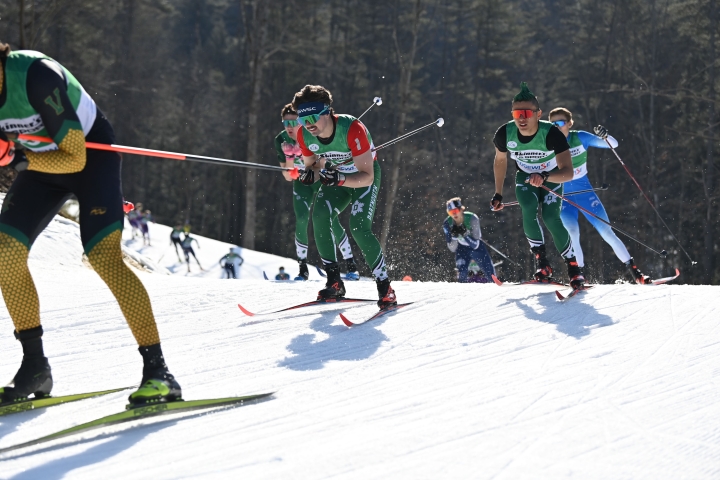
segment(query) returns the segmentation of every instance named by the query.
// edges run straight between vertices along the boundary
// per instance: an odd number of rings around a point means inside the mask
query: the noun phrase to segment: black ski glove
[[[593,128],[596,135],[604,140],[606,140],[608,136],[608,131],[604,126],[600,125],[597,126]]]
[[[314,171],[310,168],[307,168],[298,178],[299,181],[305,185],[312,185],[315,181],[314,175]]]
[[[491,200],[491,208],[494,210],[498,209],[502,203],[503,196],[501,194],[495,193]]]
[[[346,178],[344,174],[341,173],[336,170],[330,170],[322,169],[319,173],[321,183],[325,186],[342,186],[345,182]]]
[[[463,224],[457,225],[453,225],[452,229],[451,227],[451,232],[452,236],[464,236],[467,231],[466,227],[463,222]]]

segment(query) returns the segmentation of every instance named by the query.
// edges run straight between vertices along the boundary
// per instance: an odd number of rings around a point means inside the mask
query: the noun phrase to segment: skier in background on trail
[[[244,263],[243,259],[235,249],[238,247],[231,247],[230,252],[222,257],[219,262],[220,266],[224,269],[226,276],[225,278],[230,279],[230,278],[237,279],[239,274],[239,267]]]
[[[138,203],[127,213],[127,217],[130,224],[131,228],[132,237],[134,238],[139,235],[140,229],[140,224],[139,220],[140,214],[142,207],[142,203]]]
[[[39,52],[24,50],[13,52],[8,45],[0,43],[0,166],[10,166],[19,172],[5,198],[0,215],[0,286],[14,329],[14,335],[22,344],[23,356],[22,362],[10,385],[0,389],[0,403],[12,403],[26,400],[32,393],[37,398],[49,395],[53,386],[51,367],[44,353],[38,294],[28,266],[29,250],[43,230],[69,197],[75,195],[80,205],[80,237],[89,262],[114,295],[133,334],[144,362],[140,387],[129,396],[130,407],[181,400],[181,388],[166,365],[150,300],[144,285],[124,262],[121,247],[124,217],[121,181],[121,158],[118,153],[86,148],[86,141],[107,144],[116,143],[111,124],[73,75],[59,63]],[[52,138],[52,143],[22,141],[16,134],[30,134]]]
[[[170,235],[170,244],[174,246],[179,263],[183,261],[182,260],[178,248],[182,249],[182,240],[181,235],[183,232],[183,228],[181,225],[177,225],[172,228]]]
[[[607,129],[599,124],[595,129],[596,135],[582,130],[571,130],[574,123],[571,111],[561,106],[550,111],[548,118],[567,138],[572,159],[574,176],[572,180],[564,183],[565,194],[593,188],[588,178],[587,166],[588,148],[616,148],[618,144],[617,140],[608,134]],[[583,212],[585,217],[611,247],[618,258],[624,263],[634,282],[641,284],[652,283],[650,277],[642,274],[636,265],[625,245],[617,236],[610,226]],[[561,219],[571,238],[576,258],[579,266],[584,268],[584,257],[580,243],[580,231],[578,219],[578,208],[564,201],[561,208]],[[609,222],[609,218],[601,201],[595,192],[588,192],[572,196],[572,201],[601,218]]]
[[[139,220],[140,228],[143,238],[143,244],[151,247],[149,231],[149,227],[148,223],[153,221],[151,211],[146,209],[145,211],[141,213],[138,219]]]
[[[459,196],[446,201],[446,209],[448,216],[443,223],[443,229],[447,246],[450,251],[455,253],[456,265],[458,272],[458,283],[468,283],[468,270],[471,262],[475,261],[484,274],[485,282],[492,280],[490,275],[495,275],[495,270],[492,261],[484,244],[481,240],[482,236],[480,226],[480,221],[477,215],[467,211]]]
[[[502,197],[503,186],[507,173],[508,154],[518,167],[515,176],[515,194],[522,211],[523,229],[535,259],[535,280],[546,281],[552,278],[553,270],[546,256],[545,240],[538,216],[538,207],[542,207],[542,217],[553,238],[556,247],[565,261],[571,286],[577,289],[584,285],[585,279],[573,251],[573,243],[560,217],[561,199],[541,187],[541,185],[558,194],[563,194],[563,182],[571,181],[573,174],[572,161],[567,140],[560,130],[550,122],[541,120],[542,112],[537,98],[529,89],[526,83],[522,81],[521,90],[513,99],[511,112],[513,120],[501,126],[494,135],[495,155],[494,163],[495,193],[490,203],[493,212],[503,209]]]
[[[275,280],[285,281],[290,280],[290,278],[289,274],[285,273],[285,270],[283,266],[279,267],[279,273],[275,276]]]
[[[188,273],[191,273],[190,266],[190,254],[194,257],[201,271],[205,271],[204,270],[196,256],[192,244],[193,240],[198,246],[200,248],[198,241],[188,233],[186,233],[182,241],[181,245],[187,265]]]
[[[306,168],[300,179],[303,184],[310,186],[317,181],[321,183],[317,196],[317,204],[313,211],[313,226],[316,245],[327,275],[326,287],[318,292],[318,299],[343,298],[346,292],[337,261],[332,230],[332,223],[342,211],[351,205],[350,230],[375,278],[379,299],[377,303],[381,309],[397,304],[396,295],[390,284],[384,255],[380,243],[371,230],[381,181],[381,171],[374,152],[372,139],[364,124],[351,115],[335,114],[331,106],[333,101],[331,93],[324,87],[317,85],[306,85],[302,90],[296,93],[292,104],[298,114],[298,120],[303,127],[297,136]]]
[[[317,182],[307,186],[298,180],[293,180],[287,170],[281,173],[287,181],[292,182],[293,202],[293,207],[295,215],[295,240],[296,250],[299,266],[299,273],[295,280],[306,280],[310,277],[307,264],[308,244],[308,228],[311,210],[315,202],[317,193],[322,183]],[[301,173],[306,169],[302,157],[302,152],[297,142],[297,134],[301,127],[297,119],[297,113],[291,104],[286,104],[281,111],[281,116],[284,130],[275,137],[274,143],[280,166],[288,168],[297,167]],[[359,276],[348,237],[337,216],[332,218],[332,232],[333,238],[344,259],[347,272],[346,278],[352,280],[359,280]]]

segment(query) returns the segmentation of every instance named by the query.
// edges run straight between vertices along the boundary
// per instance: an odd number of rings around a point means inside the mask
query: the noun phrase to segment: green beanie
[[[521,89],[519,93],[513,98],[513,102],[532,101],[537,101],[537,97],[530,91],[526,82],[521,82]]]

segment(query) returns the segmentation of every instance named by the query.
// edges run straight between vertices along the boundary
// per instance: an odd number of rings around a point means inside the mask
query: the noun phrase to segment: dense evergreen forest
[[[383,179],[375,226],[385,246],[393,280],[409,274],[417,280],[452,280],[454,256],[447,250],[441,228],[445,200],[457,195],[481,218],[484,239],[526,267],[520,272],[506,262],[500,272],[510,279],[531,275],[532,259],[522,229],[519,207],[509,207],[499,214],[488,212],[493,192],[493,133],[510,119],[510,102],[521,81],[527,81],[545,112],[562,105],[575,114],[575,128],[587,130],[600,123],[620,142],[618,153],[690,256],[680,249],[610,150],[590,149],[588,168],[593,185],[610,184],[610,190],[599,194],[613,222],[652,247],[670,252],[666,259],[622,237],[643,272],[662,277],[679,266],[685,283],[718,283],[718,150],[718,8],[716,0],[532,0],[170,0],[0,0],[0,40],[17,49],[34,49],[50,55],[72,71],[113,123],[119,144],[278,165],[272,139],[282,129],[280,110],[304,84],[321,84],[332,90],[336,112],[360,115],[378,95],[384,100],[363,118],[377,145],[443,116],[445,127],[429,129],[380,153]],[[143,203],[160,223],[188,222],[198,234],[289,257],[295,256],[291,185],[278,173],[125,155],[123,170],[125,198]],[[582,236],[588,282],[613,282],[625,267],[584,219]],[[507,177],[504,200],[513,200],[511,174]],[[551,261],[561,267],[560,257],[550,244]],[[313,249],[310,262],[320,261]],[[699,264],[691,268],[689,256]]]

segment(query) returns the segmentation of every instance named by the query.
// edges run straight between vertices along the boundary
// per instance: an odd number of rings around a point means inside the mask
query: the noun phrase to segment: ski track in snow
[[[144,247],[126,231],[123,242],[160,266],[157,273],[137,273],[149,290],[169,366],[181,384],[186,400],[276,391],[275,398],[253,405],[144,420],[142,426],[118,425],[0,456],[0,479],[191,478],[480,478],[495,479],[718,478],[720,474],[720,303],[717,286],[599,286],[564,303],[557,302],[553,288],[499,288],[494,285],[393,282],[400,301],[416,303],[368,323],[347,329],[338,316],[341,312],[360,322],[378,309],[372,304],[325,305],[258,317],[245,317],[237,307],[238,302],[252,311],[279,309],[313,299],[321,282],[278,283],[262,280],[262,270],[273,275],[281,264],[293,275],[294,261],[243,249],[241,280],[224,280],[217,262],[231,245],[199,237],[198,257],[207,271],[187,273],[168,246],[170,228],[151,224],[153,247]],[[77,225],[60,220],[52,222],[32,250],[30,263],[40,295],[46,350],[51,362],[57,395],[138,384],[142,366],[137,346],[112,295],[94,273],[82,263]],[[0,449],[122,410],[129,391],[45,409],[0,417]],[[19,365],[22,350],[11,334],[11,324],[3,304],[6,332],[0,336],[0,377],[10,379]],[[376,298],[373,282],[347,282],[348,297]]]

